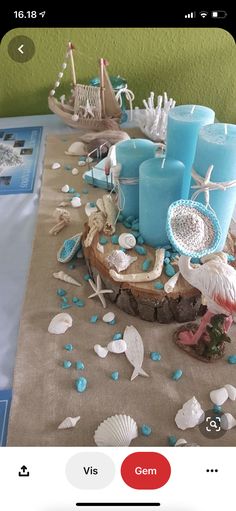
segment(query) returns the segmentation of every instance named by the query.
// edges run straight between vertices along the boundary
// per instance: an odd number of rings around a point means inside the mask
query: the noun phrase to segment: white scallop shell
[[[221,416],[221,428],[226,431],[227,430],[229,430],[236,426],[236,420],[230,413],[226,413]]]
[[[80,416],[76,416],[78,417],[68,417],[62,421],[58,427],[58,429],[67,429],[75,427],[77,423],[80,419]]]
[[[118,242],[119,240],[119,245],[123,248],[130,249],[134,248],[136,244],[136,239],[134,235],[130,233],[122,233],[119,237]]]
[[[70,188],[68,184],[65,184],[61,189],[62,192],[67,193],[68,193]]]
[[[121,250],[113,250],[111,254],[107,256],[106,260],[107,260],[109,267],[115,267],[118,273],[119,272],[123,271],[126,269],[134,262],[137,260],[137,257],[133,257],[126,254]]]
[[[113,312],[109,312],[107,313],[102,317],[104,318],[102,318],[105,323],[109,323],[115,319],[115,314]]]
[[[132,440],[138,437],[138,430],[136,422],[129,416],[125,415],[115,415],[108,418],[100,424],[95,432],[94,437],[95,442],[97,446],[112,447],[125,446],[129,446]]]
[[[60,313],[55,316],[52,319],[48,327],[48,332],[52,334],[62,334],[66,332],[68,328],[72,327],[72,321],[73,323],[72,317],[67,313]]]
[[[79,173],[79,171],[76,167],[72,169],[72,175],[78,175]]]
[[[86,155],[86,148],[84,144],[85,143],[79,142],[75,142],[71,144],[65,153],[66,154],[70,155],[81,156]]]
[[[94,346],[94,350],[97,355],[101,358],[105,358],[106,357],[108,353],[108,349],[105,347],[100,346],[102,345],[97,344],[95,345]]]
[[[229,396],[228,393],[227,389],[223,387],[224,388],[217,389],[210,392],[210,398],[213,403],[220,406],[227,400]]]
[[[233,401],[235,401],[236,399],[236,389],[233,385],[227,384],[224,386],[228,393],[229,399]]]
[[[55,170],[61,167],[61,166],[59,162],[55,162],[53,163],[51,168],[54,170]]]
[[[127,350],[127,346],[126,342],[122,339],[114,341],[116,340],[109,342],[109,344],[107,346],[108,351],[112,352],[113,353],[119,354],[123,353]]]
[[[71,202],[72,206],[72,207],[77,208],[81,206],[81,199],[78,197],[73,197]]]

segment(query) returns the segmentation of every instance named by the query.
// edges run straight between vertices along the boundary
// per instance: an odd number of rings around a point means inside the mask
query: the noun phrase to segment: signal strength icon
[[[185,18],[195,18],[196,16],[196,12],[190,12],[192,13],[185,14]]]
[[[200,14],[201,17],[203,18],[207,17],[208,13],[207,11],[201,11]]]

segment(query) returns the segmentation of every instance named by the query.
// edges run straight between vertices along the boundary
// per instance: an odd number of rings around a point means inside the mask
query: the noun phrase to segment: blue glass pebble
[[[159,290],[164,289],[164,285],[161,281],[157,281],[154,285],[154,288]]]
[[[144,239],[140,234],[137,239],[137,242],[141,245],[145,243],[145,240]]]
[[[65,360],[63,363],[63,367],[67,369],[71,367],[72,365],[71,361]]]
[[[65,350],[70,352],[73,351],[73,345],[69,343],[70,344],[65,344],[64,347]]]
[[[85,377],[81,377],[77,379],[75,383],[76,383],[76,388],[79,393],[83,393],[86,390],[87,386],[87,379]]]
[[[235,261],[235,257],[233,255],[229,254],[227,254],[227,260],[230,264],[230,262],[234,262]]]
[[[61,297],[65,296],[67,294],[67,290],[66,292],[63,288],[58,288],[57,291],[57,295]]]
[[[117,371],[115,371],[111,373],[111,378],[115,381],[117,381],[119,378],[119,372]]]
[[[126,220],[128,222],[132,225],[132,223],[136,220],[134,216],[131,215],[127,217]]]
[[[140,236],[140,235],[139,231],[132,230],[131,233],[136,239]]]
[[[68,268],[72,270],[76,268],[76,264],[74,263],[72,263],[68,265]]]
[[[232,364],[236,364],[236,355],[230,355],[227,360],[228,360],[228,363]]]
[[[126,249],[123,247],[119,246],[119,250],[124,251],[122,252],[126,253]]]
[[[62,303],[61,305],[61,309],[64,309],[62,310],[67,309],[71,307],[71,305],[67,303]]]
[[[72,302],[75,303],[77,303],[79,300],[80,299],[76,296],[72,298]]]
[[[182,377],[183,373],[184,372],[180,369],[177,369],[177,370],[173,372],[171,376],[172,380],[177,381]]]
[[[107,238],[104,236],[100,236],[99,241],[100,244],[102,245],[106,245],[108,242]]]
[[[170,263],[170,258],[169,257],[165,257],[164,260],[164,264],[166,265]]]
[[[145,247],[144,247],[140,245],[136,245],[135,248],[136,253],[138,253],[140,255],[146,255],[147,252],[146,251]]]
[[[116,319],[115,318],[107,324],[111,325],[115,325],[116,323]]]
[[[91,276],[88,274],[87,274],[83,276],[83,279],[86,281],[91,280]]]
[[[165,257],[170,258],[171,256],[171,252],[169,250],[165,250]]]
[[[77,192],[73,194],[73,197],[77,197],[80,198],[80,193]]]
[[[83,300],[79,299],[75,302],[75,305],[80,308],[84,307],[85,306],[85,302]]]
[[[158,352],[151,352],[150,354],[150,358],[154,361],[160,361],[161,359],[161,354]]]
[[[220,413],[222,409],[223,408],[219,405],[214,404],[213,408],[213,412],[216,413]]]
[[[152,428],[149,426],[145,424],[144,423],[141,427],[141,431],[142,435],[146,436],[150,436],[152,432]]]
[[[139,221],[138,220],[133,222],[132,223],[132,229],[136,231],[140,230],[139,229]]]
[[[192,257],[191,259],[191,263],[194,264],[200,264],[201,262],[199,257]]]
[[[85,366],[83,362],[80,360],[75,363],[77,371],[78,370],[84,370]]]
[[[87,189],[82,189],[82,193],[84,194],[88,194],[89,193]]]
[[[170,435],[169,437],[168,435],[168,444],[170,447],[174,447],[177,441],[177,439],[174,435]]]
[[[67,193],[71,194],[74,194],[76,192],[75,188],[71,187],[70,189],[69,187],[69,192]]]
[[[90,323],[94,324],[95,323],[97,322],[98,318],[98,316],[96,315],[94,315],[90,317]]]
[[[132,224],[126,220],[123,222],[123,225],[128,229],[130,229],[132,226]]]
[[[86,161],[86,156],[80,156],[79,159],[79,161]]]
[[[144,271],[148,271],[150,267],[151,263],[151,259],[145,259],[142,265],[142,270]]]
[[[118,217],[118,220],[117,221],[122,223],[124,220],[124,216],[121,212]]]
[[[63,303],[68,303],[68,298],[64,296],[61,298],[61,299]]]
[[[120,332],[116,332],[113,336],[113,340],[119,340],[123,338],[122,333]]]
[[[67,170],[72,170],[72,166],[69,164],[68,164],[64,166],[64,169]]]
[[[172,265],[172,263],[171,265],[170,263],[166,265],[165,268],[165,274],[169,277],[171,277],[175,275],[176,271]]]
[[[119,235],[114,234],[111,239],[113,245],[114,244],[119,244],[119,240],[118,242],[119,238]]]

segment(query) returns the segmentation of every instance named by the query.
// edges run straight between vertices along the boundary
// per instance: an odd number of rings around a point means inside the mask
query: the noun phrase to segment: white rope
[[[206,206],[209,207],[210,203],[210,191],[218,190],[225,191],[230,188],[236,187],[236,180],[221,182],[216,182],[210,181],[211,175],[214,167],[212,164],[208,169],[206,174],[207,175],[203,177],[198,174],[194,168],[192,168],[192,176],[197,184],[190,187],[196,190],[193,194],[191,198],[192,200],[196,200],[198,196],[203,192],[205,196]]]
[[[130,119],[128,120],[132,121],[133,117],[133,108],[132,104],[134,100],[135,97],[133,92],[126,87],[128,86],[122,87],[124,88],[119,89],[115,96],[121,108],[122,106],[122,95],[123,93],[126,99],[129,103],[130,113]]]

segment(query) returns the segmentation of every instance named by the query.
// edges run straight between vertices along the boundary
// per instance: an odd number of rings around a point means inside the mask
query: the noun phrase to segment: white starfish
[[[93,110],[96,108],[91,106],[88,99],[87,99],[85,107],[83,107],[84,111],[84,117],[90,116],[94,118],[94,115]]]
[[[94,293],[87,298],[93,298],[97,296],[100,300],[104,308],[106,308],[106,303],[105,299],[104,294],[111,293],[113,293],[113,290],[103,289],[102,288],[102,283],[100,275],[98,273],[97,278],[97,280],[96,285],[91,278],[88,281],[95,293]]]

